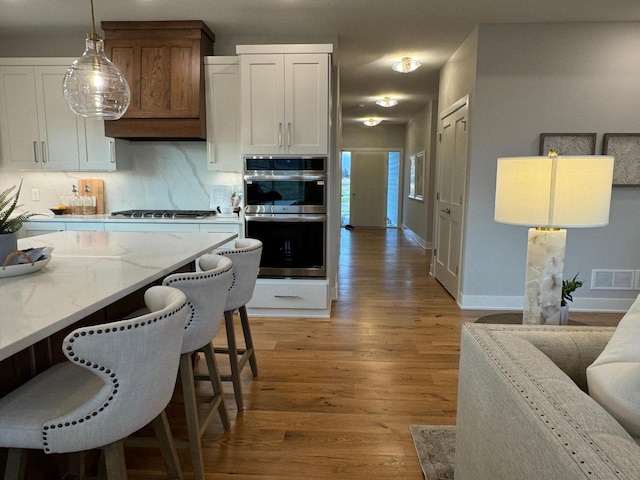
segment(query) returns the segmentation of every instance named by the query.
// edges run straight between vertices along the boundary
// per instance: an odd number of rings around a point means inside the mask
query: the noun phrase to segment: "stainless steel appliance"
[[[245,232],[247,237],[259,239],[264,242],[259,277],[326,277],[326,227],[327,221],[326,188],[327,184],[326,157],[291,157],[252,156],[244,158],[245,172],[244,176]]]
[[[244,193],[245,213],[326,213],[326,157],[271,157],[267,158],[257,157],[245,157]]]
[[[134,209],[132,210],[127,210],[112,212],[110,216],[115,217],[137,219],[145,218],[148,219],[200,219],[210,217],[216,215],[216,210],[162,210],[140,209]]]

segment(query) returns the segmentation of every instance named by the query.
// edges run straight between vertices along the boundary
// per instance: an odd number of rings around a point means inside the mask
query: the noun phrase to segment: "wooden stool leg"
[[[241,384],[240,371],[238,361],[238,356],[237,347],[234,328],[233,311],[224,311],[228,347],[231,369],[231,375],[238,411],[243,409],[242,387]]]
[[[204,480],[204,468],[202,456],[202,451],[199,428],[198,411],[194,380],[193,366],[190,354],[183,354],[180,358],[180,374],[182,385],[189,444],[194,476],[198,480]]]
[[[24,449],[11,448],[8,452],[7,461],[5,471],[5,480],[20,480],[24,479],[27,453]]]
[[[175,480],[183,480],[183,474],[180,465],[176,449],[173,440],[167,416],[164,409],[161,414],[152,421],[152,425],[154,429],[165,465],[165,467],[170,479]]]
[[[208,370],[208,376],[212,386],[214,395],[212,402],[215,408],[217,402],[217,410],[221,418],[223,426],[227,431],[230,427],[230,420],[224,397],[224,393],[215,355],[213,347],[211,343],[202,348],[203,353],[204,352]]]
[[[108,480],[127,480],[127,474],[124,453],[124,442],[123,440],[115,442],[104,447],[104,453],[107,476]]]
[[[239,314],[242,326],[244,337],[245,342],[246,350],[249,356],[249,360],[253,376],[254,377],[258,377],[258,369],[256,356],[252,338],[246,306],[239,307]]]

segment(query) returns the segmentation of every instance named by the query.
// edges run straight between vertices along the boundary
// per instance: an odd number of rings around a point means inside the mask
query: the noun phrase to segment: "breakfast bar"
[[[109,307],[128,296],[160,280],[167,275],[192,263],[196,258],[229,241],[238,235],[230,233],[185,233],[64,231],[19,240],[19,248],[52,247],[52,259],[45,268],[29,274],[0,279],[0,303],[2,311],[0,318],[0,361],[5,359],[94,314]]]

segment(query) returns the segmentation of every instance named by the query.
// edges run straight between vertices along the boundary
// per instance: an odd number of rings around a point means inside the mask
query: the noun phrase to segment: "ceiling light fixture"
[[[371,127],[375,126],[381,123],[383,121],[380,119],[374,118],[370,118],[363,121],[364,125]]]
[[[130,103],[130,91],[127,81],[118,69],[107,57],[104,52],[104,44],[101,36],[95,32],[95,25],[93,0],[91,1],[92,33],[87,34],[85,52],[69,68],[63,80],[63,91],[64,97],[71,110],[78,116],[108,120],[117,120],[124,115]]]
[[[395,106],[398,104],[398,100],[390,98],[391,97],[385,97],[376,101],[376,104],[383,107],[387,108]]]
[[[404,73],[409,73],[414,71],[422,65],[414,59],[410,57],[403,57],[400,62],[395,63],[392,65],[392,69],[397,72]]]

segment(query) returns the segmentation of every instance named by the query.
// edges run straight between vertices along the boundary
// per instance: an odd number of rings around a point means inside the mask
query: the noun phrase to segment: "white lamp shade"
[[[497,168],[495,204],[495,221],[509,224],[556,228],[569,227],[592,227],[608,225],[609,217],[614,159],[610,156],[559,156],[555,157],[526,157],[498,158]]]

